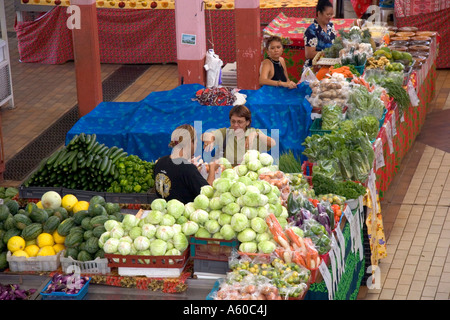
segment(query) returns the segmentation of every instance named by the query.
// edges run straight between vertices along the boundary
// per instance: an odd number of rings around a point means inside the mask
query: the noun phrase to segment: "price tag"
[[[334,292],[332,282],[331,275],[327,266],[323,260],[322,262],[319,266],[319,271],[320,271],[322,275],[328,291],[328,296],[329,300],[333,300],[334,294]]]
[[[351,250],[353,253],[355,249],[354,230],[354,218],[351,210],[348,205],[347,205],[344,211],[344,213],[348,222],[350,226],[350,230],[351,236],[350,235],[351,243]]]
[[[337,267],[337,277],[340,281],[340,279],[342,275],[342,263],[343,263],[341,255],[341,250],[338,242],[336,238],[335,237],[334,233],[333,233],[331,238],[332,244],[330,252],[333,252],[333,257],[337,258],[336,259]],[[330,254],[330,258],[331,260],[331,256]]]
[[[385,132],[386,134],[389,147],[389,150],[391,154],[394,152],[392,137],[392,131],[390,121],[389,121],[385,123]]]
[[[383,150],[383,146],[381,138],[378,138],[375,143],[375,164],[376,170],[385,166],[384,155]]]
[[[411,105],[414,107],[418,107],[420,102],[419,98],[418,97],[417,93],[414,87],[411,82],[408,82],[407,88],[408,94],[410,98]]]
[[[4,200],[0,198],[0,204],[3,204],[4,202]]]
[[[405,122],[404,114],[402,114],[400,120],[401,122]]]
[[[358,253],[359,251],[359,255],[361,261],[363,258],[363,252],[361,234],[361,226],[362,228],[360,216],[361,215],[357,214],[355,216],[355,221],[354,225],[355,231],[354,229],[355,237],[355,248]]]
[[[331,266],[332,274],[332,281],[334,290],[337,290],[338,283],[337,270],[337,266],[334,253],[333,250],[330,250],[328,254],[329,254],[329,258]]]
[[[345,261],[346,245],[344,237],[340,228],[336,228],[336,235],[338,240],[339,246],[341,253],[340,255],[341,261],[342,272],[345,272]]]
[[[391,117],[391,123],[392,137],[396,136],[397,135],[396,124],[395,114],[394,113]]]

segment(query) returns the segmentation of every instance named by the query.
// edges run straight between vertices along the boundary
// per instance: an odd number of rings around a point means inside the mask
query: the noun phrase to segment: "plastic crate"
[[[85,274],[109,274],[111,270],[108,266],[108,261],[106,258],[100,259],[102,258],[96,258],[95,260],[87,261],[81,261],[75,260],[71,257],[61,257],[60,260],[62,269],[64,273],[70,273],[70,267],[78,268],[80,273]]]
[[[385,118],[386,115],[388,110],[387,110],[385,107],[384,112],[380,120],[379,121],[379,127],[381,128],[383,126]]]
[[[56,187],[44,187],[32,186],[26,187],[22,185],[19,188],[19,197],[23,199],[39,199],[43,196],[42,195],[49,191],[54,191],[62,195],[62,188]]]
[[[332,132],[332,130],[322,130],[322,119],[320,118],[316,118],[311,125],[310,130],[311,135],[315,134],[322,135],[327,134]]]
[[[239,240],[228,240],[208,238],[202,238],[190,237],[190,247],[191,257],[194,259],[198,259],[220,261],[227,261],[231,254],[234,248],[237,249],[239,245]]]
[[[89,278],[89,279],[83,286],[79,291],[77,294],[68,294],[63,292],[59,292],[45,293],[45,291],[52,281],[50,280],[44,288],[40,293],[41,297],[42,295],[42,300],[82,300],[85,296],[87,294],[89,285],[91,278]]]
[[[62,191],[62,197],[69,194],[74,195],[78,200],[79,201],[87,201],[89,202],[92,197],[98,195],[104,197],[104,193],[102,192],[91,191],[85,190],[81,190],[65,188],[63,186]]]
[[[355,69],[359,72],[360,75],[363,75],[365,68],[365,63],[364,65],[360,65],[360,66],[353,65]]]
[[[185,264],[189,257],[189,249],[186,249],[181,255],[177,256],[155,256],[133,255],[125,255],[109,254],[105,254],[105,257],[108,261],[108,267],[119,267],[142,268],[184,268]]]
[[[50,256],[28,257],[30,258],[22,257],[17,257],[13,256],[9,250],[7,256],[7,260],[9,264],[9,268],[12,272],[35,271],[54,271],[58,269],[60,265],[60,257],[63,256],[65,251],[61,251],[54,255]]]
[[[194,273],[204,273],[221,274],[225,274],[230,270],[229,267],[228,261],[219,261],[209,260],[195,259],[194,262]]]
[[[156,194],[148,193],[114,193],[106,192],[105,194],[104,192],[104,197],[107,202],[119,203],[134,204],[148,204],[152,202],[156,197]]]

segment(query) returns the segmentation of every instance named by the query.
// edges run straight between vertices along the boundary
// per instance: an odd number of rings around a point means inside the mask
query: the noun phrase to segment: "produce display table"
[[[177,63],[175,31],[175,11],[170,5],[161,10],[139,10],[128,7],[121,9],[109,8],[105,6],[97,9],[100,57],[101,63],[116,63],[129,64],[152,63]],[[68,18],[67,7],[62,6],[48,7],[52,9],[33,21],[17,21],[15,27],[17,36],[20,61],[30,63],[59,64],[73,60],[72,30],[68,29],[66,23]],[[225,64],[235,62],[235,45],[234,6],[227,10],[206,5],[205,27],[207,39],[214,43],[214,50]],[[304,0],[300,1],[290,0],[281,2],[262,1],[260,12],[260,20],[262,25],[269,24],[281,11],[291,16],[308,17],[315,17],[316,0]],[[27,6],[33,7],[31,0]]]
[[[134,154],[147,161],[153,161],[171,152],[168,143],[172,131],[178,126],[184,123],[193,124],[199,134],[207,130],[225,127],[229,126],[229,111],[232,106],[203,106],[194,100],[196,91],[205,88],[199,84],[180,85],[171,91],[154,92],[141,101],[135,103],[113,102],[102,102],[92,111],[77,122],[66,135],[66,142],[70,141],[73,136],[82,132],[87,133],[96,133],[98,140],[108,146],[117,146],[122,148],[130,154]],[[239,92],[247,95],[246,105],[252,113],[252,126],[263,130],[267,130],[267,134],[277,140],[275,129],[279,130],[277,146],[270,151],[281,153],[289,149],[296,155],[300,157],[304,147],[301,144],[309,133],[309,129],[311,122],[311,107],[305,97],[310,91],[309,86],[302,85],[295,89],[291,90],[284,88],[265,86],[257,90],[243,90]],[[202,150],[201,145],[198,151]]]
[[[324,280],[311,284],[309,290],[305,296],[305,300],[329,300],[330,298],[336,300],[356,300],[360,286],[365,284],[362,283],[365,271],[365,266],[364,251],[360,252],[352,248],[351,231],[350,224],[344,217],[340,225],[345,242],[345,269],[338,281],[332,296],[329,296],[330,293]],[[364,243],[363,233],[364,213],[363,207],[359,207],[351,212],[354,218],[358,213],[360,216],[359,225],[355,226],[354,230],[359,229],[359,235],[361,239],[361,243]],[[328,269],[331,275],[332,273],[332,269],[331,264],[328,264]]]
[[[300,80],[303,66],[305,59],[304,36],[304,32],[313,22],[315,18],[302,16],[298,17],[287,17],[283,11],[270,22],[268,26],[264,28],[263,32],[265,36],[277,36],[281,37],[284,45],[284,51],[283,56],[286,62],[287,69],[289,76],[294,82],[298,82]],[[343,29],[350,29],[353,24],[354,19],[332,19],[332,21],[336,30]]]
[[[395,14],[397,25],[397,27],[411,26],[415,26],[421,31],[437,31],[441,37],[441,41],[439,47],[439,54],[436,61],[436,68],[450,68],[450,1],[448,0],[395,0]]]
[[[435,40],[433,40],[430,51],[430,55],[425,64],[420,69],[412,73],[411,78],[412,83],[416,86],[416,91],[421,103],[416,107],[411,106],[404,112],[403,117],[399,115],[397,105],[393,103],[393,108],[386,113],[385,121],[378,134],[377,139],[381,139],[384,163],[384,167],[375,168],[377,177],[376,184],[380,199],[384,198],[385,193],[396,174],[403,158],[411,147],[425,121],[426,115],[429,110],[429,103],[433,100],[436,81],[436,71],[437,49]],[[388,130],[393,133],[392,136],[392,152],[389,144]]]

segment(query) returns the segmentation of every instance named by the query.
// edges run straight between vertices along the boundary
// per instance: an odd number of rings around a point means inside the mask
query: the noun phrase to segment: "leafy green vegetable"
[[[339,124],[342,120],[343,116],[342,115],[342,107],[338,105],[332,104],[328,105],[325,105],[322,109],[322,130],[336,130],[339,128]]]

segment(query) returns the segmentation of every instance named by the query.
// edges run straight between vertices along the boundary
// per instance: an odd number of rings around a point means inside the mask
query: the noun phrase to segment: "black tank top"
[[[279,80],[283,82],[286,82],[287,80],[284,71],[284,69],[280,61],[275,61],[269,58],[269,59],[272,63],[274,67],[274,75],[271,80],[277,81]]]

